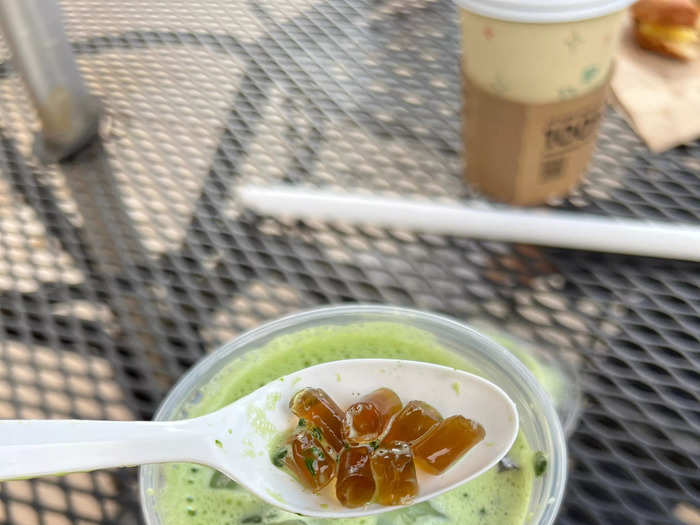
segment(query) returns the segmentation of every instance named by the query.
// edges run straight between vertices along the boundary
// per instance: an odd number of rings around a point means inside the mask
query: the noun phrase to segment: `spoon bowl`
[[[217,459],[214,466],[261,498],[278,507],[309,516],[324,517],[355,517],[388,511],[397,508],[374,504],[352,509],[344,507],[335,499],[333,482],[318,495],[303,489],[297,481],[271,463],[270,457],[275,436],[294,427],[296,419],[289,411],[289,401],[296,392],[305,387],[322,388],[344,409],[363,395],[381,387],[391,388],[400,396],[404,404],[414,399],[425,401],[437,409],[444,417],[459,414],[479,422],[486,431],[484,440],[471,449],[458,463],[439,476],[432,476],[417,470],[419,493],[413,503],[425,501],[476,477],[492,467],[508,452],[518,433],[518,415],[515,405],[499,387],[480,377],[452,368],[421,362],[384,359],[354,359],[320,364],[283,377],[272,382],[235,403],[207,416],[215,427],[221,429],[219,440],[223,446],[215,446],[213,451]],[[228,433],[227,427],[234,424],[242,425],[237,432]],[[244,447],[236,446],[240,435],[243,439]],[[240,480],[241,472],[245,472],[245,478]],[[230,409],[235,406],[238,413]]]
[[[29,420],[0,421],[0,480],[150,463],[177,462],[200,463],[217,469],[262,499],[285,510],[309,516],[328,518],[356,517],[390,511],[398,508],[372,504],[359,508],[344,508],[335,497],[332,483],[319,494],[309,492],[290,476],[272,464],[271,456],[277,436],[295,426],[296,419],[289,410],[289,399],[303,387],[322,388],[344,409],[360,396],[380,387],[389,387],[398,394],[404,404],[414,399],[430,403],[445,417],[459,414],[479,422],[485,428],[485,438],[449,469],[439,476],[430,476],[418,471],[419,493],[413,503],[425,501],[478,476],[495,465],[510,449],[518,433],[518,415],[515,405],[499,387],[481,377],[448,367],[421,362],[386,359],[353,359],[320,364],[279,378],[244,397],[210,414],[196,418],[169,422],[136,422]]]

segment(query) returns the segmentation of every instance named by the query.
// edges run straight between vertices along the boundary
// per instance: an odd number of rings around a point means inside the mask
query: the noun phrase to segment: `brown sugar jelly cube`
[[[378,439],[393,415],[401,410],[402,404],[397,394],[388,388],[380,388],[363,397],[357,402],[353,404],[346,410],[343,425],[343,437],[351,443],[367,443]]]
[[[314,492],[318,492],[327,485],[335,477],[336,461],[324,449],[320,441],[307,429],[293,436],[288,446],[288,452],[284,458],[284,463],[304,487]]]
[[[353,508],[362,506],[370,502],[375,492],[376,487],[371,468],[370,460],[373,450],[369,445],[355,445],[345,449],[341,452],[338,462],[336,489],[336,496],[343,506]]]
[[[342,430],[344,414],[340,408],[324,390],[317,388],[304,388],[295,394],[290,401],[289,405],[292,413],[302,419],[308,428],[314,430],[316,437],[325,442],[337,455],[343,448]]]
[[[436,409],[424,401],[413,400],[406,404],[402,410],[398,413],[390,423],[390,427],[383,439],[383,442],[390,443],[397,441],[402,441],[411,444],[442,420],[442,417]]]
[[[401,505],[408,504],[418,495],[418,485],[413,457],[409,444],[402,442],[398,442],[376,449],[371,456],[371,467],[376,485],[375,502],[384,505]]]
[[[439,475],[457,461],[474,446],[484,439],[485,435],[484,428],[478,423],[459,415],[446,418],[436,425],[413,444],[412,449],[416,464],[419,468],[433,475]]]

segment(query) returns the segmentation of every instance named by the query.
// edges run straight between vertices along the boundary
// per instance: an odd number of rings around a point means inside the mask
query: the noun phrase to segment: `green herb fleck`
[[[322,451],[316,447],[312,447],[312,450],[316,456],[318,458],[322,460],[324,459],[324,455]]]
[[[321,441],[323,439],[323,435],[321,431],[318,427],[314,427],[313,429],[312,427],[311,433],[315,436],[317,440]]]
[[[536,477],[542,476],[546,470],[547,466],[547,459],[543,451],[537,451],[534,456],[534,469]]]
[[[272,459],[272,463],[277,467],[283,467],[283,462],[282,460],[286,457],[288,452],[286,448],[284,448],[280,450],[275,454],[274,455]]]
[[[350,448],[349,444],[347,442],[343,442],[344,447],[346,450]]]
[[[310,473],[311,473],[312,477],[316,477],[316,472],[314,466],[314,460],[310,458],[306,458],[305,460],[305,464]]]
[[[223,448],[223,445],[221,441],[217,439],[215,441],[216,446],[220,448]]]
[[[209,487],[215,489],[226,489],[233,490],[238,488],[238,484],[220,472],[217,471],[212,474],[209,484]],[[189,498],[188,501],[192,501]]]
[[[300,427],[304,427],[306,424],[306,422],[304,418],[300,418],[298,422],[298,426]]]
[[[460,394],[460,384],[456,382],[453,382],[451,386],[455,393],[458,395]]]
[[[228,430],[228,434],[232,434],[232,429],[229,428]]]
[[[371,446],[373,450],[375,450],[377,449],[379,445],[378,441],[375,440],[375,441],[370,442],[370,446]]]

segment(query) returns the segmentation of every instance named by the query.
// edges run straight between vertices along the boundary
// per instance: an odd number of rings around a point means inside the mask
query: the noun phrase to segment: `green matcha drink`
[[[171,464],[162,467],[163,485],[156,496],[158,512],[164,525],[194,525],[281,524],[292,525],[332,523],[346,525],[420,525],[442,524],[519,525],[525,522],[535,478],[535,455],[521,432],[507,458],[506,466],[500,465],[476,479],[430,501],[381,515],[350,519],[323,520],[302,517],[279,510],[260,500],[210,468],[187,464]],[[464,357],[442,346],[430,333],[402,324],[382,322],[366,322],[353,324],[310,328],[278,337],[259,348],[232,360],[203,388],[196,402],[187,408],[188,417],[203,415],[224,406],[281,376],[315,364],[347,358],[394,358],[433,362],[478,373]]]

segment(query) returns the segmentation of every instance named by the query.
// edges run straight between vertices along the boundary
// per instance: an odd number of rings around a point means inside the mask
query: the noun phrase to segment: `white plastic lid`
[[[600,17],[625,9],[636,0],[456,0],[457,5],[473,13],[487,17],[507,21],[531,23],[559,23],[577,21]]]

